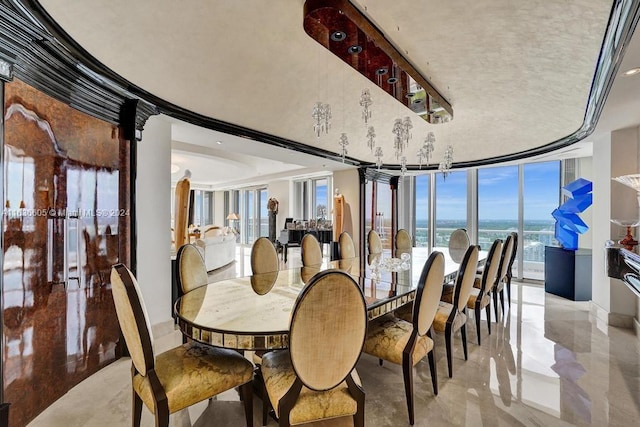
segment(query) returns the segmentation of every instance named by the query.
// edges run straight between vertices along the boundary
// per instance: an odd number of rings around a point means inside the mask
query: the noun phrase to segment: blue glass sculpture
[[[586,210],[592,203],[592,181],[580,178],[562,187],[562,194],[570,198],[551,213],[556,221],[555,228],[555,238],[565,249],[574,250],[578,250],[578,234],[583,234],[588,230],[588,226],[584,222],[578,215]]]

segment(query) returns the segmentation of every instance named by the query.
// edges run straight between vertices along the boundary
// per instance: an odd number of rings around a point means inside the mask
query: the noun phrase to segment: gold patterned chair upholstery
[[[178,297],[189,291],[208,284],[208,276],[204,260],[199,250],[192,244],[187,244],[180,247],[177,253],[176,262],[177,269]]]
[[[470,245],[470,240],[466,230],[461,228],[453,231],[450,236],[448,244],[450,258],[455,262],[459,264],[462,260],[465,253],[467,249]]]
[[[169,426],[169,415],[227,390],[240,387],[244,405],[247,426],[253,426],[253,414],[251,381],[253,376],[253,365],[241,355],[234,351],[206,346],[193,342],[187,343],[160,354],[154,355],[150,324],[137,281],[130,271],[122,263],[112,267],[111,276],[112,292],[119,324],[132,360],[133,419],[132,426],[140,426],[143,402],[155,416],[155,426]]]
[[[505,312],[504,291],[505,282],[510,281],[510,272],[513,260],[511,259],[515,257],[515,241],[517,238],[517,233],[511,233],[506,239],[502,251],[497,279],[492,289],[493,295],[494,310],[496,319],[498,319],[498,297],[499,295],[503,316]],[[508,293],[510,300],[510,287]]]
[[[355,248],[353,240],[349,233],[343,230],[339,237],[339,258],[342,259],[355,258],[356,254],[355,253]]]
[[[465,361],[468,358],[466,334],[466,319],[467,321],[466,309],[470,294],[473,287],[479,256],[479,250],[478,246],[473,245],[468,247],[460,264],[455,283],[453,294],[452,303],[440,301],[438,309],[433,323],[433,327],[436,332],[444,333],[449,377],[452,377],[452,338],[454,333],[458,330],[460,330]]]
[[[436,361],[434,353],[434,345],[431,335],[431,328],[434,317],[438,309],[444,278],[445,259],[442,253],[436,251],[430,255],[424,266],[419,280],[413,305],[412,318],[410,322],[390,315],[384,316],[369,323],[363,351],[380,359],[402,365],[406,397],[410,424],[414,425],[413,367],[428,354],[434,394],[438,394]]]
[[[368,257],[367,262],[371,265],[375,259],[380,258],[382,255],[383,249],[382,242],[379,235],[376,231],[372,229],[368,233],[367,237],[368,249]]]
[[[280,427],[345,416],[353,416],[355,426],[364,427],[364,411],[365,395],[355,368],[363,347],[367,324],[366,304],[358,284],[346,273],[336,270],[326,270],[315,275],[301,292],[294,306],[290,322],[289,349],[269,352],[263,356],[261,368],[265,391],[279,421]]]
[[[252,274],[257,274],[278,271],[278,257],[277,252],[272,242],[266,237],[259,237],[254,243],[252,247],[250,259],[251,259]]]
[[[487,325],[489,336],[491,333],[491,321],[490,317],[491,313],[490,307],[491,297],[491,290],[497,280],[499,264],[502,250],[502,239],[496,239],[490,248],[481,276],[475,278],[475,282],[467,303],[467,308],[474,310],[478,343],[479,346],[481,342],[480,322],[482,309],[486,309]]]
[[[322,253],[320,245],[317,239],[314,235],[310,234],[305,234],[301,242],[301,254],[302,262],[303,266],[316,266],[322,263]]]

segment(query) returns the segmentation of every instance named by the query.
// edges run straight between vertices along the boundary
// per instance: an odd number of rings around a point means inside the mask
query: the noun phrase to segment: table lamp
[[[226,219],[230,221],[230,227],[237,233],[238,231],[234,225],[235,221],[239,220],[240,219],[238,215],[235,213],[229,213]]]

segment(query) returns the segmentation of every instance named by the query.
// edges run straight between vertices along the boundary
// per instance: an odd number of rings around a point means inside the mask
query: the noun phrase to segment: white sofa
[[[234,261],[236,254],[236,235],[228,229],[214,228],[205,229],[205,232],[202,238],[196,240],[195,244],[200,250],[204,259],[207,271],[210,271],[226,265]]]

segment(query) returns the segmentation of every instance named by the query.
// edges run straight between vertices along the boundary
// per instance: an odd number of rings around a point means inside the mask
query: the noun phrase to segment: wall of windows
[[[331,176],[324,176],[322,177],[310,178],[293,181],[293,215],[295,220],[323,219],[332,220],[332,194],[331,196],[332,187]]]
[[[430,190],[431,174],[421,175],[416,177],[415,182],[415,232],[413,233],[416,247],[429,247],[430,232],[429,234],[430,226],[430,198],[431,188]]]
[[[456,229],[461,228],[468,229],[467,222],[467,171],[450,172],[446,178],[440,173],[435,173],[435,234],[434,247],[447,247],[451,233]]]

